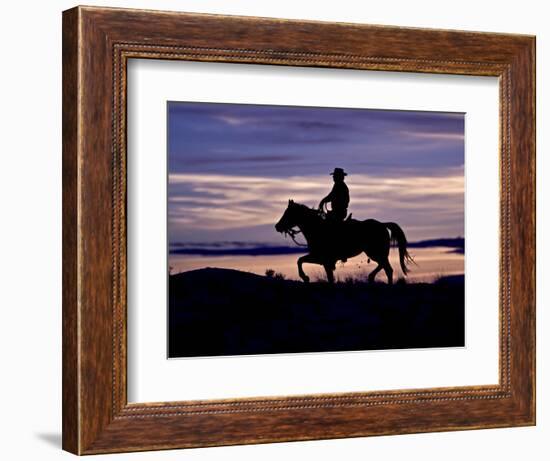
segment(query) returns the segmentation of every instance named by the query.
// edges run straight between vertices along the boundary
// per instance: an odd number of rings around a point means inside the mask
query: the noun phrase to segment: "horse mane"
[[[308,212],[311,216],[315,216],[319,217],[321,216],[321,212],[317,209],[316,208],[312,208],[304,204],[293,202],[293,206],[296,207],[298,207],[303,210]]]
[[[312,212],[316,212],[318,210],[314,208],[313,208],[301,203],[295,202],[293,202],[293,206],[303,208],[301,209],[306,209]]]

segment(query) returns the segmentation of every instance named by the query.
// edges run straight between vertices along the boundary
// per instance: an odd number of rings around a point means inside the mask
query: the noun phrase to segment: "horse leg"
[[[299,257],[297,262],[298,268],[298,272],[301,279],[306,283],[310,281],[309,277],[304,272],[302,267],[303,263],[315,263],[319,264],[318,260],[313,256],[310,254],[309,254]]]
[[[370,283],[374,282],[376,275],[382,270],[383,266],[382,264],[378,264],[378,265],[368,276],[368,282]]]
[[[383,267],[388,279],[388,284],[391,285],[393,284],[393,270],[390,264],[388,259],[385,259],[387,260],[383,263]]]
[[[334,263],[330,262],[332,263],[324,264],[324,268],[326,272],[328,282],[332,284],[334,283]]]

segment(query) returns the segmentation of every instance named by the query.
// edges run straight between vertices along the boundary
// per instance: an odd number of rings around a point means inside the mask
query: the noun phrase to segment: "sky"
[[[287,243],[273,228],[286,208],[289,199],[314,207],[330,192],[333,182],[329,174],[336,167],[344,168],[351,198],[349,210],[357,220],[370,218],[400,223],[409,241],[464,236],[464,113],[454,113],[232,104],[168,102],[168,228],[170,244],[184,243],[250,242]]]

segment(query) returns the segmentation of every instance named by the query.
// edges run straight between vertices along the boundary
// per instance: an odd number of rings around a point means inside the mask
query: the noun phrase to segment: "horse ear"
[[[293,204],[294,202],[291,198],[289,201],[289,205]]]

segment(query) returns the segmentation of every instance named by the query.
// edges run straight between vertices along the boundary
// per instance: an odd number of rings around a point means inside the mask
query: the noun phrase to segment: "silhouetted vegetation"
[[[285,275],[282,273],[274,271],[276,270],[270,269],[266,269],[265,273],[266,277],[271,278],[278,280],[285,280]]]

